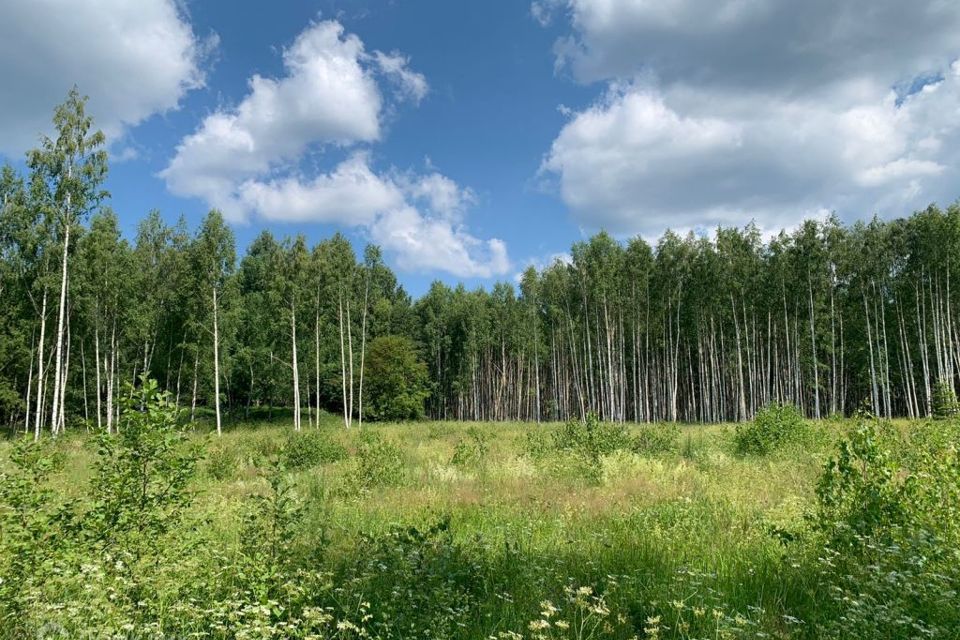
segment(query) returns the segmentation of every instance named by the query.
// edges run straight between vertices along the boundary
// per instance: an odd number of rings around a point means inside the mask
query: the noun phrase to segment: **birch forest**
[[[239,254],[232,231],[218,211],[211,211],[194,230],[183,219],[171,225],[159,211],[146,213],[132,238],[124,237],[103,186],[108,167],[102,140],[76,91],[56,112],[57,135],[29,153],[23,173],[7,165],[0,176],[0,417],[9,430],[55,434],[71,428],[113,428],[121,385],[147,376],[156,380],[194,420],[199,410],[211,412],[217,430],[258,410],[292,409],[295,430],[325,412],[340,414],[346,427],[363,422],[367,346],[378,337],[404,336],[428,369],[424,414],[433,419],[551,421],[596,415],[607,421],[743,422],[772,402],[794,404],[809,418],[846,415],[865,407],[882,417],[928,417],[938,386],[956,387],[960,352],[960,207],[932,207],[900,219],[843,224],[836,218],[808,221],[772,236],[753,226],[682,235],[668,231],[653,243],[639,237],[620,240],[602,232],[572,246],[569,256],[541,269],[530,266],[512,282],[472,290],[437,281],[416,301],[402,289],[377,246],[367,246],[360,256],[340,233],[309,247],[303,236],[279,239],[265,231]]]

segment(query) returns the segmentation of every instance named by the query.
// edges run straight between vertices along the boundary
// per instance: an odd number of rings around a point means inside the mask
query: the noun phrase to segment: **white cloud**
[[[902,214],[933,201],[954,200],[960,164],[960,79],[956,60],[960,55],[960,4],[930,0],[907,4],[892,0],[786,3],[769,0],[674,0],[659,3],[622,0],[543,0],[536,11],[564,10],[570,17],[574,35],[557,43],[558,62],[582,81],[606,81],[609,87],[594,104],[572,113],[543,160],[542,175],[555,178],[561,196],[584,227],[657,235],[666,227],[694,229],[756,221],[764,228],[790,225],[799,216],[824,209],[850,216]]]
[[[456,182],[437,172],[433,172],[424,176],[402,176],[400,181],[408,195],[413,199],[424,203],[433,213],[453,221],[461,221],[468,208],[477,202],[477,198],[474,192],[468,188],[461,188]]]
[[[0,82],[3,98],[0,126],[0,152],[14,157],[35,146],[41,133],[50,134],[52,109],[63,100],[73,84],[91,98],[87,108],[99,126],[112,141],[153,114],[176,108],[187,91],[203,85],[202,59],[217,39],[199,40],[175,0],[10,0],[4,2],[0,22]]]
[[[377,243],[396,254],[399,267],[406,270],[421,271],[441,269],[460,277],[473,277],[488,278],[506,273],[511,268],[505,243],[499,239],[480,240],[446,219],[427,216],[413,207],[405,206],[386,212],[371,228],[371,238]]]
[[[339,22],[316,23],[301,33],[283,55],[286,76],[278,80],[255,75],[249,80],[250,92],[235,109],[217,111],[206,118],[196,132],[183,139],[168,167],[160,173],[170,190],[177,195],[199,197],[223,209],[225,215],[234,220],[243,219],[248,212],[236,206],[239,200],[235,191],[246,179],[265,174],[273,167],[298,160],[311,144],[349,145],[356,142],[379,140],[382,98],[373,75],[363,64],[364,46],[357,36],[345,33]]]
[[[490,277],[506,273],[510,267],[505,244],[499,239],[482,240],[472,236],[457,218],[471,200],[472,192],[457,185],[452,179],[435,172],[421,177],[411,173],[379,175],[372,170],[367,154],[355,153],[329,173],[307,180],[294,177],[263,182],[250,180],[240,186],[238,207],[257,212],[264,219],[287,222],[323,222],[361,228],[374,241],[395,257],[400,268],[415,271],[442,270],[461,277]]]
[[[462,223],[467,209],[476,201],[473,191],[434,171],[426,175],[392,170],[380,174],[372,168],[370,154],[362,146],[381,140],[384,114],[390,104],[381,87],[381,79],[395,87],[394,98],[419,103],[429,91],[425,77],[409,68],[409,59],[398,53],[366,52],[362,41],[333,20],[310,25],[283,54],[285,75],[278,79],[253,76],[249,93],[235,108],[219,110],[206,118],[196,132],[182,139],[174,157],[160,175],[174,194],[201,198],[235,222],[257,217],[264,220],[301,223],[331,223],[360,229],[393,256],[401,268],[415,270],[444,270],[459,276],[488,277],[505,273],[509,267],[505,245],[498,239],[482,240],[471,235]],[[331,147],[352,149],[347,158],[329,172],[310,176],[299,170],[309,152]]]
[[[239,199],[244,209],[256,212],[265,219],[292,222],[338,223],[350,226],[370,225],[378,214],[403,205],[405,201],[403,193],[395,184],[376,175],[370,168],[365,155],[357,153],[339,165],[330,174],[322,174],[312,179],[290,177],[264,182],[252,180],[244,182],[239,189]]]
[[[429,87],[425,77],[421,74],[410,70],[408,58],[397,53],[391,54],[375,51],[373,57],[381,71],[399,87],[402,95],[416,103],[420,102],[428,93]]]

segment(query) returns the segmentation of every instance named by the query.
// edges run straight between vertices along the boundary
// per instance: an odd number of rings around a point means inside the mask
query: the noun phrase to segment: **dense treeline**
[[[101,187],[108,170],[102,135],[94,131],[75,90],[54,115],[58,133],[28,155],[26,176],[5,166],[0,182],[0,418],[11,429],[58,432],[80,421],[110,430],[116,418],[120,385],[146,374],[158,381],[193,418],[199,407],[210,409],[219,431],[223,414],[240,418],[256,407],[292,407],[295,427],[314,422],[320,410],[340,412],[346,425],[363,421],[370,343],[380,337],[395,348],[414,343],[430,374],[426,413],[433,418],[549,420],[597,414],[607,420],[743,421],[770,402],[792,403],[815,419],[868,406],[880,416],[928,416],[938,387],[956,387],[960,354],[956,256],[960,255],[960,207],[930,208],[904,219],[842,225],[835,219],[812,221],[765,241],[756,227],[718,230],[713,238],[667,232],[653,247],[640,237],[621,244],[605,233],[574,245],[569,263],[559,261],[540,271],[529,267],[516,287],[505,283],[474,291],[437,282],[418,302],[411,301],[373,245],[359,258],[341,234],[308,248],[303,237],[279,240],[264,231],[238,260],[232,232],[215,210],[192,233],[182,220],[171,228],[156,211],[146,215],[132,243],[123,237]]]
[[[523,275],[518,296],[507,284],[472,293],[436,284],[418,304],[422,339],[437,389],[430,412],[437,416],[478,419],[560,419],[595,412],[607,420],[745,420],[769,402],[792,403],[814,418],[853,411],[865,405],[882,416],[929,416],[938,385],[955,386],[960,355],[955,286],[960,245],[960,208],[952,205],[946,212],[932,207],[907,219],[843,226],[835,219],[804,222],[794,233],[783,232],[765,243],[756,227],[718,230],[714,238],[666,233],[654,247],[638,237],[622,245],[604,233],[573,246],[570,264],[558,262],[540,273],[530,268]]]

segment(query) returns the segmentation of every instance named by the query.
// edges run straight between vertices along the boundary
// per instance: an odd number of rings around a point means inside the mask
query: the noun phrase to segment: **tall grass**
[[[215,437],[192,434],[206,453],[189,485],[192,501],[176,529],[155,539],[138,566],[142,602],[117,603],[121,587],[110,550],[94,552],[82,535],[36,570],[42,581],[27,580],[28,593],[17,594],[18,610],[6,604],[2,614],[18,616],[18,627],[0,624],[0,639],[51,632],[93,637],[332,638],[602,638],[842,637],[850,629],[834,623],[844,610],[833,597],[838,589],[850,589],[824,573],[823,534],[812,525],[821,501],[816,490],[826,464],[851,425],[845,421],[815,430],[821,435],[778,455],[742,455],[733,426],[588,428],[566,425],[432,423],[369,425],[346,432],[331,417],[305,435],[293,437],[286,425],[254,421]],[[67,509],[80,524],[96,493],[89,490],[98,456],[87,437],[67,437],[51,445],[62,465],[51,466],[47,510]],[[10,474],[12,442],[0,445],[0,468]],[[15,565],[6,546],[0,549],[0,572]]]

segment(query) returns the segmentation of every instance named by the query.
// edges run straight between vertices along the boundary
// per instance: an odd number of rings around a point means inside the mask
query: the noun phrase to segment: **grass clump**
[[[236,451],[231,447],[227,445],[215,445],[209,448],[205,460],[205,472],[212,479],[218,481],[224,481],[232,479],[236,476],[240,465],[240,461]]]
[[[455,447],[454,453],[451,459],[451,464],[466,467],[480,467],[484,466],[489,450],[489,436],[478,428],[474,427],[470,427],[466,433],[466,437],[459,439]]]
[[[751,421],[737,426],[734,438],[735,449],[739,455],[766,455],[782,449],[788,445],[806,442],[811,434],[810,428],[797,408],[792,405],[774,403],[762,408]]]
[[[680,446],[681,430],[676,424],[666,423],[643,425],[639,429],[632,442],[632,449],[637,453],[643,455],[656,455],[677,452]]]
[[[573,420],[567,422],[553,434],[553,448],[558,451],[570,452],[590,460],[598,460],[601,456],[611,454],[617,451],[629,449],[633,442],[626,427],[621,423],[601,421],[595,414],[588,414],[585,420],[581,421]]]
[[[401,482],[405,473],[404,457],[401,449],[378,432],[372,431],[366,431],[361,434],[358,442],[355,460],[355,465],[347,481],[347,486],[353,490],[368,491],[376,487],[395,486]]]
[[[345,447],[332,439],[325,433],[319,430],[295,432],[288,437],[282,449],[282,458],[286,467],[291,470],[300,470],[314,467],[321,464],[335,462],[345,459],[348,453]]]

